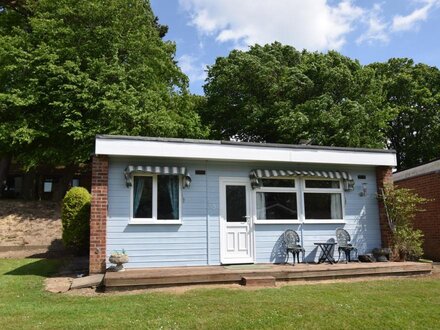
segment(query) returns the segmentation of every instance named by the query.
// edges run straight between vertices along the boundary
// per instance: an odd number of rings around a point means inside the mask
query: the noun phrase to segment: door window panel
[[[247,213],[246,202],[246,186],[240,185],[226,185],[226,222],[245,222]]]

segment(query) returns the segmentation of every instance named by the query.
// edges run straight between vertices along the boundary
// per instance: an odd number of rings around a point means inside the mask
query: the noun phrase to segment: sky
[[[213,65],[217,57],[226,57],[232,49],[247,50],[250,45],[271,43],[277,41],[294,47],[299,50],[320,51],[336,50],[344,55],[359,60],[362,65],[385,60],[394,57],[407,57],[432,66],[440,67],[440,0],[273,0],[151,0],[153,11],[161,24],[168,25],[169,29],[165,39],[175,42],[177,47],[176,58],[180,67],[189,76],[191,93],[202,94],[207,66]]]

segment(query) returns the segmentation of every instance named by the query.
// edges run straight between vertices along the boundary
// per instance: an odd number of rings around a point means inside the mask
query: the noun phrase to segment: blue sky
[[[235,48],[246,50],[248,46],[256,43],[263,44],[276,41],[293,46],[299,50],[319,51],[336,50],[347,56],[357,59],[363,64],[379,61],[385,61],[392,57],[407,57],[434,66],[440,67],[440,0],[391,0],[385,1],[371,0],[235,0],[151,0],[153,10],[161,23],[170,26],[166,38],[175,42],[177,46],[176,58],[181,68],[190,77],[190,89],[192,93],[203,94],[206,65],[212,65],[218,56],[227,56],[230,51]]]

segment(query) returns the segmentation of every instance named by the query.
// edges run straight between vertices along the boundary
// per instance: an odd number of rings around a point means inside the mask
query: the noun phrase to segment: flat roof
[[[360,148],[287,144],[265,143],[192,139],[109,135],[96,135],[95,153],[99,155],[162,157],[215,160],[260,161],[272,161],[306,163],[317,163],[395,166],[396,162],[395,150]]]
[[[317,145],[295,144],[266,143],[250,142],[229,141],[219,140],[209,140],[197,139],[177,138],[152,137],[134,136],[112,135],[98,135],[95,137],[101,139],[132,140],[147,141],[170,142],[185,143],[208,144],[238,145],[246,146],[261,147],[265,148],[270,147],[282,148],[305,149],[339,150],[346,151],[372,152],[395,153],[397,152],[392,149],[359,148],[353,147],[318,146]]]
[[[440,159],[438,159],[425,164],[420,165],[412,168],[397,172],[396,171],[393,175],[393,180],[396,181],[400,181],[406,179],[408,179],[414,177],[428,174],[433,173],[440,173]]]

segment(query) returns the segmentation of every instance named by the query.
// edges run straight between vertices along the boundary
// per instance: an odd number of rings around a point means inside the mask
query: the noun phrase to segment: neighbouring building
[[[393,174],[393,179],[396,184],[401,187],[413,189],[418,195],[431,200],[423,206],[424,211],[417,214],[414,224],[415,228],[420,229],[424,235],[424,242],[423,246],[425,257],[436,261],[440,261],[440,159],[429,163],[405,170]]]
[[[87,188],[90,192],[91,182],[91,170],[90,165],[86,164],[76,167],[72,172],[63,166],[56,166],[52,167],[46,166],[41,166],[31,171],[27,172],[23,171],[17,163],[13,162],[10,168],[2,189],[0,192],[0,198],[35,200],[47,200],[58,201],[62,199],[67,189],[71,187],[80,186]]]

